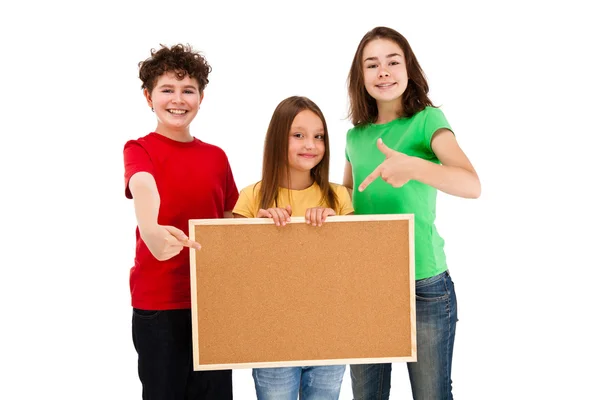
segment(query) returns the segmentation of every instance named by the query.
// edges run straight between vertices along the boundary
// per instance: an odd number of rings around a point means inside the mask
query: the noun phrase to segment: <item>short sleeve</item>
[[[236,204],[238,200],[239,196],[238,190],[234,179],[228,159],[226,159],[226,165],[227,169],[226,174],[226,192],[224,208],[225,211],[229,211],[233,209]]]
[[[124,175],[125,191],[125,196],[130,199],[133,197],[129,189],[129,181],[133,175],[139,172],[147,172],[154,175],[154,168],[149,154],[139,142],[135,140],[131,140],[126,143],[123,150],[125,171]]]
[[[439,108],[429,107],[426,110],[424,125],[424,137],[425,145],[428,150],[433,152],[431,145],[431,141],[435,133],[440,129],[445,128],[452,131],[451,127],[442,111]]]
[[[241,190],[239,197],[233,209],[233,214],[238,214],[244,217],[249,218],[255,218],[257,212],[255,191],[256,185],[251,185]]]
[[[347,188],[341,185],[336,185],[336,194],[338,198],[338,209],[336,213],[338,215],[346,215],[355,211],[353,207],[351,198]]]

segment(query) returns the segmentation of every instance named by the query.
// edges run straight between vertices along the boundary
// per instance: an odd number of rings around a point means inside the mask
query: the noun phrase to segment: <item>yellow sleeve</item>
[[[347,189],[341,185],[335,185],[335,191],[338,198],[338,210],[336,210],[336,215],[346,215],[354,212],[354,207],[353,209],[352,201]]]
[[[256,198],[258,194],[257,185],[253,184],[243,189],[240,193],[237,203],[236,203],[232,212],[235,214],[238,214],[248,218],[255,218],[257,211],[256,202]]]

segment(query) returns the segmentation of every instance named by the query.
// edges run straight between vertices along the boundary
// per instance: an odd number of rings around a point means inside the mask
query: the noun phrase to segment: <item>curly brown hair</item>
[[[209,81],[208,76],[212,69],[203,55],[196,51],[189,45],[177,44],[170,47],[161,44],[160,50],[151,49],[151,56],[145,60],[138,63],[139,71],[139,77],[142,82],[142,89],[147,89],[150,94],[155,86],[160,76],[167,72],[174,72],[179,80],[183,79],[187,76],[194,78],[198,81],[200,94],[202,93]]]

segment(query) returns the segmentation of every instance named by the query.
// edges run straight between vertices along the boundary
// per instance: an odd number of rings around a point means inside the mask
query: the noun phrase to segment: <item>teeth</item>
[[[186,110],[168,110],[170,113],[180,115],[186,113]]]

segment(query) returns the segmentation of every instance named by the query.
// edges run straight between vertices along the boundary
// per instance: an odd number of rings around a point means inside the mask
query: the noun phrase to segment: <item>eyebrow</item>
[[[298,125],[291,127],[291,131],[295,131],[300,130],[305,132],[308,130],[305,127]],[[319,130],[314,133],[320,134],[324,134],[324,128],[323,130]]]
[[[176,85],[168,84],[164,84],[159,87],[160,88],[174,88],[175,86]],[[183,87],[186,89],[194,89],[198,90],[196,89],[198,88],[193,85],[187,85]]]
[[[395,56],[402,57],[402,55],[398,53],[391,53],[387,55],[386,58],[391,58]],[[370,58],[366,58],[363,62],[379,60],[378,59],[377,57],[368,57]]]

